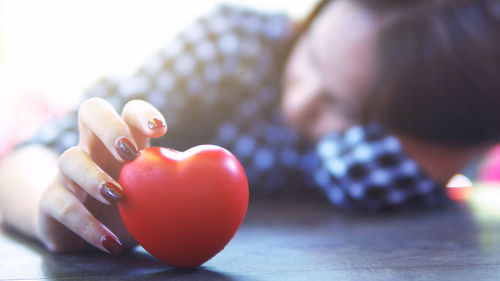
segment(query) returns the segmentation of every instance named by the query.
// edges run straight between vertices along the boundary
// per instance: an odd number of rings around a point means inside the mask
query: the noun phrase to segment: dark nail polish
[[[126,138],[122,138],[117,141],[116,145],[118,152],[123,159],[127,161],[130,161],[134,159],[138,156],[138,152],[134,145],[127,139]]]
[[[110,182],[105,182],[99,186],[99,191],[102,196],[109,202],[111,203],[115,203],[120,201],[122,197],[122,193],[121,189],[114,184]]]
[[[148,121],[148,127],[153,130],[166,127],[165,123],[163,121],[156,117],[154,117],[149,120]]]
[[[103,236],[102,236],[100,240],[101,244],[111,253],[114,255],[118,255],[121,254],[124,248],[121,242],[116,239],[112,236],[108,234]]]

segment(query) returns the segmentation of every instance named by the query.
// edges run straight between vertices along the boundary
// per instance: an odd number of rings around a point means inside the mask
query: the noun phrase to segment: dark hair
[[[374,12],[381,24],[377,40],[377,68],[375,86],[367,101],[364,112],[364,122],[379,121],[389,129],[403,134],[433,141],[459,145],[476,145],[500,141],[500,2],[495,0],[355,0],[361,5]]]

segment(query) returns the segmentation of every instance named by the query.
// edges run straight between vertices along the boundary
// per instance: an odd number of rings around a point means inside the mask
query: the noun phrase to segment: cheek
[[[340,132],[344,131],[355,124],[353,122],[340,117],[336,112],[330,108],[326,108],[326,107],[321,108],[316,119],[312,124],[309,135],[315,140],[319,140],[326,134],[332,132]]]
[[[285,90],[289,89],[298,84],[300,84],[307,80],[310,75],[310,66],[307,62],[306,57],[306,50],[307,42],[306,38],[302,38],[297,44],[289,57],[284,73],[284,88]]]
[[[375,58],[376,52],[374,35],[370,33],[357,38],[334,38],[330,38],[330,41],[326,41],[327,44],[320,45],[318,57],[321,57],[324,66],[322,74],[322,78],[325,82],[325,86],[335,92],[339,99],[344,101],[354,109],[357,109],[364,99],[370,92],[373,86],[375,75]]]
[[[311,70],[307,62],[305,55],[305,38],[298,43],[298,44],[290,56],[285,70],[283,84],[283,96],[281,105],[285,118],[290,125],[296,126],[301,113],[307,105],[308,101],[313,96],[315,91],[318,91],[317,78]]]
[[[290,57],[285,72],[283,91],[283,98],[281,104],[282,110],[286,123],[303,134],[314,139],[330,131],[337,131],[345,128],[346,123],[344,119],[339,117],[339,112],[334,112],[330,99],[326,96],[324,84],[319,72],[311,67],[308,55],[307,42],[306,38],[297,45]]]
[[[282,103],[282,111],[287,124],[302,131],[304,130],[314,117],[315,108],[317,103],[317,95],[315,89],[316,87],[311,80],[303,79],[296,81],[286,87],[285,93]]]

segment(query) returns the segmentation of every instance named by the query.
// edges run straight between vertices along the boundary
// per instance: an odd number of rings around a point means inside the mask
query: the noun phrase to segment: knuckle
[[[107,124],[108,129],[105,134],[106,134],[105,138],[106,138],[113,142],[119,137],[122,136],[130,138],[131,137],[131,133],[127,125],[120,119],[115,119],[117,120],[108,120],[109,124]]]
[[[66,250],[65,249],[63,246],[56,242],[52,241],[43,241],[43,243],[49,252],[56,253],[62,253]]]
[[[80,107],[78,114],[79,121],[87,125],[89,129],[97,133],[100,139],[105,142],[112,141],[119,136],[130,136],[131,134],[129,128],[122,119],[116,113],[113,107],[104,99],[98,97],[94,97],[85,101]],[[92,118],[97,114],[100,119]]]
[[[60,206],[58,214],[58,219],[62,224],[66,225],[74,219],[78,213],[79,209],[77,204],[72,203],[65,203]]]
[[[93,194],[97,193],[98,186],[100,182],[108,180],[107,179],[103,174],[103,173],[94,169],[87,169],[84,174],[82,182],[84,186],[83,188],[85,188],[89,193]]]
[[[56,253],[60,252],[61,249],[60,248],[57,244],[50,242],[44,242],[45,247],[46,247],[49,252]]]
[[[69,160],[76,156],[80,154],[80,148],[76,146],[73,146],[66,150],[60,155],[58,159],[58,163],[59,167],[67,165],[68,160]]]
[[[43,212],[41,213],[51,214],[53,209],[54,203],[57,199],[56,199],[55,182],[59,180],[56,177],[52,183],[48,185],[48,187],[44,190],[40,199],[39,205],[39,209]]]
[[[85,222],[81,225],[81,229],[79,231],[79,235],[84,238],[84,239],[89,240],[99,241],[100,235],[100,230],[95,227],[91,222],[90,220]]]
[[[97,97],[93,97],[89,99],[88,99],[82,103],[78,111],[78,118],[81,119],[88,111],[97,107],[102,107],[102,106],[107,104],[107,103],[104,99]]]
[[[92,107],[105,104],[108,103],[105,100],[99,97],[94,97],[87,99],[82,105],[82,107]]]
[[[131,109],[129,108],[134,107],[142,103],[143,103],[145,102],[139,99],[133,99],[129,101],[124,105],[123,111],[124,110],[125,111]]]
[[[40,200],[39,204],[39,208],[42,212],[43,213],[48,213],[51,205],[50,196],[50,189],[47,189],[43,194]]]
[[[148,112],[157,115],[159,114],[159,110],[147,101],[140,99],[133,99],[126,103],[124,107],[123,108],[122,115],[126,113],[135,112]]]
[[[95,104],[97,98],[91,98],[86,100],[80,105],[79,112],[80,113],[82,113],[89,109],[88,108],[92,107],[93,104]]]

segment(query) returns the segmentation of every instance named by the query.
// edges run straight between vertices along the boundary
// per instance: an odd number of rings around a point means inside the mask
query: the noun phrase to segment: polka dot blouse
[[[292,22],[283,14],[266,14],[233,6],[220,6],[195,22],[179,35],[167,46],[154,53],[134,75],[125,79],[104,78],[87,91],[85,97],[103,97],[119,112],[130,99],[142,99],[151,103],[163,113],[169,128],[166,136],[152,141],[152,145],[184,150],[195,145],[208,143],[222,146],[234,153],[244,167],[248,177],[252,196],[263,196],[277,189],[300,188],[320,188],[333,204],[343,208],[367,210],[374,210],[418,204],[433,205],[442,200],[442,189],[425,176],[417,164],[403,153],[396,138],[384,134],[382,129],[375,125],[353,127],[345,132],[329,134],[316,144],[307,143],[293,130],[284,125],[279,108],[281,70],[292,39]],[[22,144],[41,143],[60,153],[77,143],[78,135],[76,112],[45,125],[34,137]]]

